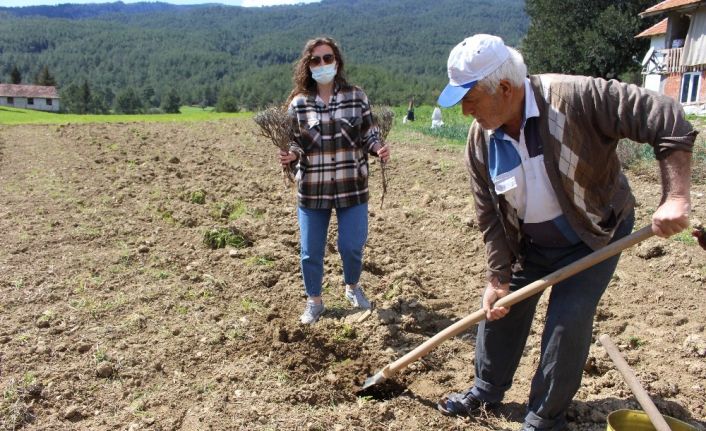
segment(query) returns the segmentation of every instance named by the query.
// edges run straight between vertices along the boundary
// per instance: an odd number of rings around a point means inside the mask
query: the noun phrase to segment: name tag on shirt
[[[509,191],[517,188],[517,181],[515,176],[512,171],[496,176],[493,180],[494,184],[496,193],[500,194],[504,194]]]

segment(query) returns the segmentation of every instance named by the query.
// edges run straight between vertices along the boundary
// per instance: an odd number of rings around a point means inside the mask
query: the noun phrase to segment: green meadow
[[[414,108],[415,121],[411,122],[403,123],[403,119],[406,115],[407,111],[407,107],[392,107],[395,116],[393,132],[402,130],[413,131],[439,138],[442,143],[450,145],[465,145],[469,128],[474,118],[462,116],[460,104],[447,109],[442,109],[442,120],[444,124],[441,128],[431,129],[431,117],[435,106],[423,105]]]
[[[211,108],[202,109],[198,107],[183,106],[180,114],[153,114],[119,115],[108,114],[104,115],[88,114],[84,115],[74,114],[54,113],[0,106],[0,125],[43,124],[92,123],[163,122],[202,121],[216,120],[226,118],[248,118],[252,116],[253,112],[227,113],[216,112]],[[464,145],[472,117],[463,117],[459,105],[442,111],[443,127],[436,129],[431,129],[431,117],[434,106],[424,105],[415,108],[415,121],[404,124],[402,120],[406,115],[406,107],[392,107],[395,114],[393,136],[397,132],[415,132],[439,138],[441,143],[452,145]]]
[[[251,118],[252,112],[229,113],[217,112],[210,108],[203,109],[198,107],[184,106],[179,114],[98,115],[92,114],[85,115],[53,113],[0,106],[0,125],[44,124],[91,123],[167,122],[207,121],[228,118]],[[395,114],[394,125],[390,135],[391,140],[400,139],[415,140],[414,135],[419,134],[438,138],[436,143],[442,145],[461,146],[465,145],[469,127],[473,119],[462,115],[460,104],[442,111],[443,127],[431,130],[431,118],[434,106],[423,105],[415,107],[415,121],[402,123],[408,109],[403,106],[391,107]],[[653,161],[652,149],[648,146],[623,140],[618,151],[626,167],[638,161]],[[698,136],[694,152],[694,160],[698,162],[695,166],[695,179],[703,181],[706,176],[702,162],[706,161],[706,139]],[[698,129],[703,129],[706,125],[706,118],[689,114],[688,119]]]
[[[14,108],[4,106],[0,108],[0,124],[5,125],[34,124],[55,124],[78,123],[112,123],[135,122],[160,122],[203,121],[216,120],[226,118],[247,118],[253,113],[232,113],[216,112],[209,108],[204,109],[186,106],[181,108],[181,114],[154,114],[124,115],[101,115],[89,114],[85,115],[54,113]]]

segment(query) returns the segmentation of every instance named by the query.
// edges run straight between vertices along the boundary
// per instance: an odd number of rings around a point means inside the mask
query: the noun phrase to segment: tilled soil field
[[[437,400],[444,394],[465,389],[473,379],[474,330],[449,341],[372,394],[356,393],[364,379],[450,324],[478,308],[484,280],[484,247],[476,225],[461,149],[435,145],[431,138],[404,131],[393,132],[393,160],[388,166],[389,185],[384,207],[380,209],[380,168],[371,164],[370,230],[362,282],[376,307],[369,316],[355,311],[345,302],[335,234],[330,234],[325,279],[326,316],[314,326],[302,328],[297,321],[304,304],[298,257],[298,235],[294,193],[284,187],[273,145],[258,138],[250,120],[195,123],[35,126],[0,128],[0,330],[1,429],[56,430],[515,430],[521,427],[529,385],[537,361],[545,304],[541,301],[521,365],[502,409],[468,420],[443,417],[435,408]],[[706,255],[687,234],[668,240],[653,238],[625,252],[596,316],[594,335],[609,333],[663,413],[687,421],[702,431],[706,425]],[[601,346],[593,344],[581,388],[569,410],[570,430],[604,431],[608,412],[639,406]],[[629,176],[639,202],[636,227],[647,225],[660,197],[657,170],[644,170]],[[221,227],[241,241],[215,250],[205,243],[206,234]],[[706,185],[698,184],[692,188],[693,218],[706,220]],[[227,238],[213,235],[212,246]]]

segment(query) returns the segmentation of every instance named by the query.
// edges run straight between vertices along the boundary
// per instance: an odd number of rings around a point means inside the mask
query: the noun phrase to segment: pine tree
[[[13,68],[10,75],[10,80],[11,84],[21,84],[22,80],[22,78],[20,72],[17,67],[18,66],[13,66]]]
[[[85,113],[94,112],[93,107],[93,100],[92,95],[88,81],[84,80],[82,85],[78,94],[79,98],[79,102],[81,109],[81,113]]]
[[[78,114],[85,114],[90,112],[94,112],[93,101],[90,88],[87,81],[85,79],[82,85],[71,84],[61,92],[62,104],[63,108],[68,112]]]
[[[216,112],[237,112],[239,108],[234,88],[226,88],[221,91],[218,96],[216,107]]]
[[[159,100],[156,96],[156,93],[153,87],[149,86],[142,89],[142,99],[148,107],[155,107],[159,106]]]
[[[180,104],[181,100],[177,92],[173,87],[168,92],[166,96],[162,98],[162,102],[161,109],[166,113],[180,113]]]
[[[135,91],[132,87],[128,87],[117,94],[116,100],[116,104],[115,109],[117,113],[126,114],[136,114],[141,112],[143,106],[141,101],[139,97]]]
[[[110,110],[110,106],[114,97],[112,93],[109,88],[99,88],[94,89],[96,90],[92,92],[91,99],[91,112],[98,114],[108,114]]]
[[[55,78],[51,75],[47,66],[45,64],[35,79],[35,85],[46,86],[56,86],[56,82]]]

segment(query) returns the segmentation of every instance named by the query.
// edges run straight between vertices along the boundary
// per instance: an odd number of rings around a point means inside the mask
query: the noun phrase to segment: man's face
[[[462,111],[463,115],[468,116],[473,116],[484,129],[496,129],[502,126],[506,120],[507,112],[507,101],[503,99],[503,85],[499,85],[495,92],[491,94],[482,85],[477,85],[467,93],[461,101]]]

